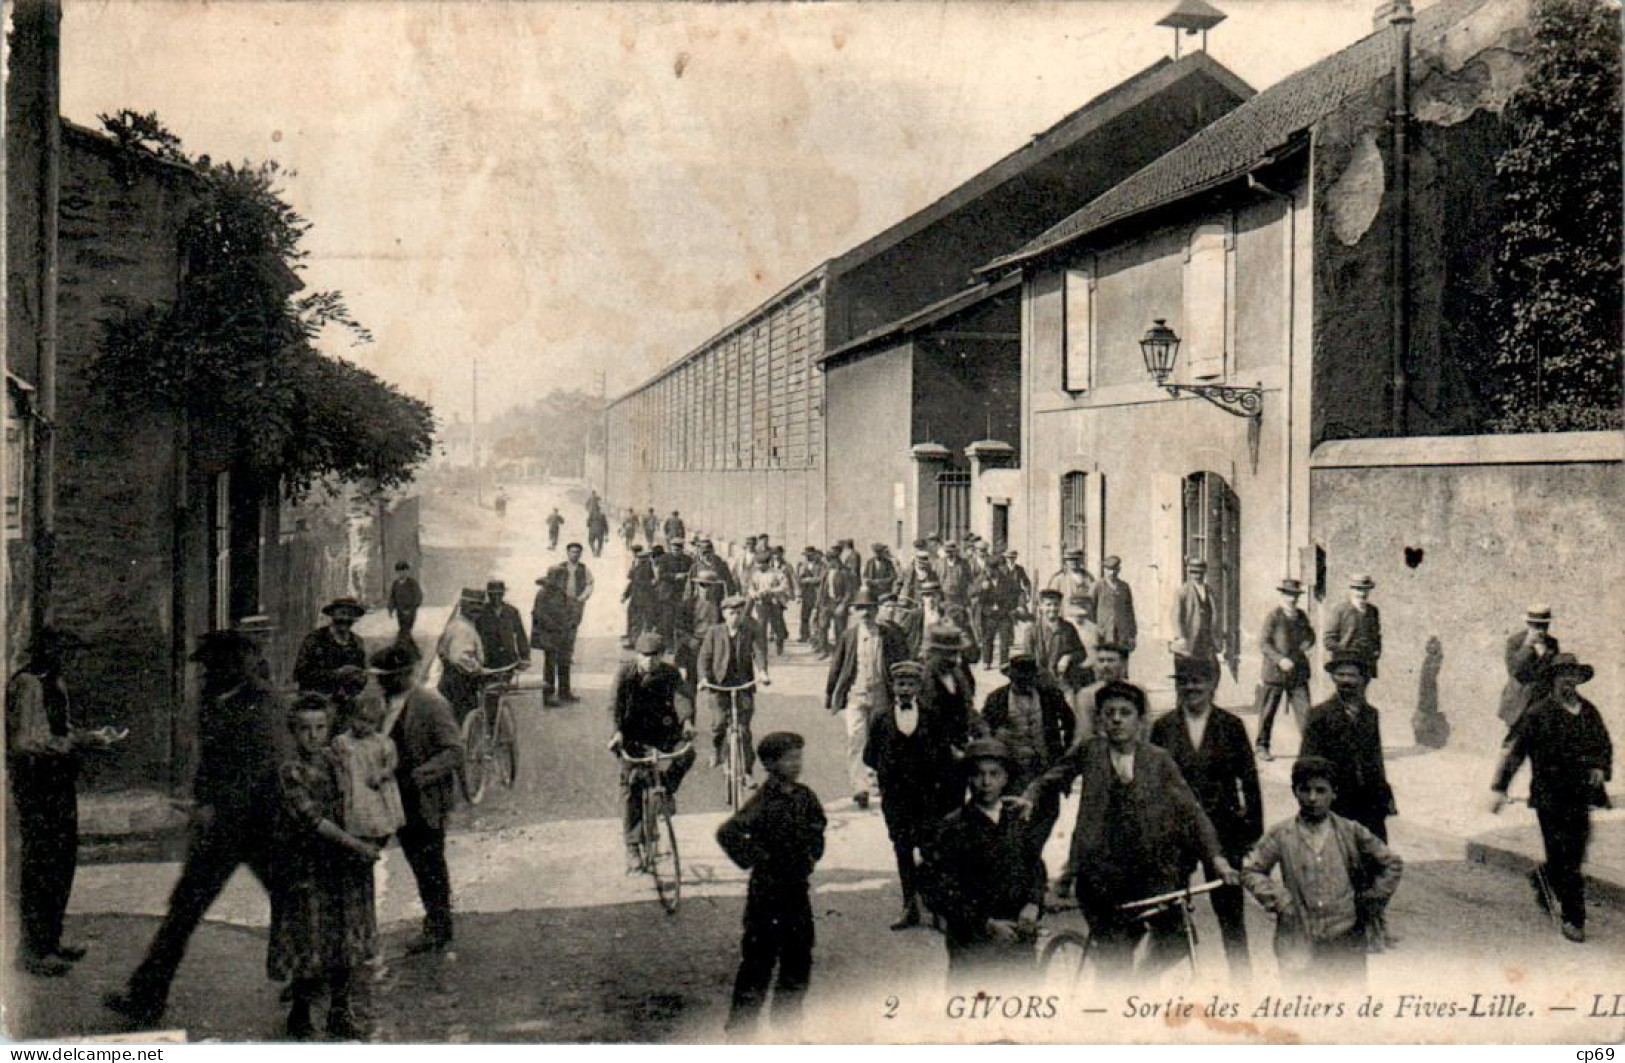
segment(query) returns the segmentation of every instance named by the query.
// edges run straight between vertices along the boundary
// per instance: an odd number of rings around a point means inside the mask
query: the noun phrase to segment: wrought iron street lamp
[[[1262,388],[1225,385],[1191,385],[1167,382],[1175,367],[1181,339],[1163,319],[1156,319],[1140,342],[1146,370],[1166,392],[1175,397],[1183,393],[1200,397],[1230,414],[1260,422],[1262,417]]]

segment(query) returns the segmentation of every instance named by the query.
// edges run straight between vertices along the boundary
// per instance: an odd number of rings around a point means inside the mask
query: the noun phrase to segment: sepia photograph
[[[1625,814],[1613,740],[1625,732],[1625,275],[1620,0],[624,0],[5,0],[4,85],[5,653],[0,1040],[40,1044],[621,1045],[1587,1045],[1625,1042]]]

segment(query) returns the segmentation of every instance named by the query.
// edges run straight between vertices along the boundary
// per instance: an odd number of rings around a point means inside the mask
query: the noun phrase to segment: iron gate
[[[972,481],[971,472],[964,470],[946,470],[938,473],[936,478],[937,496],[937,533],[943,542],[957,541],[970,531],[971,493]]]

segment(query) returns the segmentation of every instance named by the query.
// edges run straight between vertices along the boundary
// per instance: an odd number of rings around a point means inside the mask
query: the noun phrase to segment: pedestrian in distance
[[[660,530],[660,522],[652,506],[649,506],[641,519],[641,529],[644,535],[645,545],[651,547],[657,543]]]
[[[858,578],[841,562],[841,550],[833,546],[827,555],[822,587],[820,592],[818,634],[815,646],[816,657],[827,658],[846,630],[850,605],[858,586]]]
[[[1174,677],[1178,700],[1178,710],[1161,716],[1151,727],[1150,742],[1168,751],[1216,830],[1222,852],[1233,867],[1238,867],[1264,830],[1260,783],[1254,756],[1244,725],[1239,717],[1213,704],[1214,681],[1190,674]],[[1227,884],[1212,893],[1212,904],[1221,929],[1227,962],[1233,978],[1244,980],[1250,976],[1250,958],[1244,915],[1244,895],[1239,885]],[[1213,866],[1204,865],[1204,879],[1215,882],[1220,877]]]
[[[579,700],[571,689],[571,670],[576,639],[587,603],[594,591],[594,580],[591,572],[582,562],[583,546],[573,541],[566,546],[566,560],[554,566],[544,578],[553,582],[563,590],[567,606],[567,625],[559,641],[560,649],[553,667],[556,679],[558,700],[562,703],[572,703]]]
[[[565,522],[564,518],[557,507],[554,507],[545,520],[548,533],[548,551],[556,551],[561,530]]]
[[[600,557],[609,533],[609,520],[600,507],[593,506],[589,510],[586,520],[589,548],[594,557]]]
[[[1327,650],[1363,655],[1368,661],[1370,679],[1378,678],[1378,664],[1382,651],[1382,638],[1379,608],[1368,600],[1376,582],[1366,573],[1356,573],[1350,577],[1348,599],[1336,604],[1328,613],[1324,642]]]
[[[302,694],[287,714],[296,754],[282,764],[279,772],[283,828],[277,846],[284,873],[285,903],[271,935],[269,969],[273,977],[290,980],[292,1003],[286,1025],[288,1036],[305,1041],[315,1034],[311,1008],[324,992],[330,999],[325,1031],[341,1040],[365,1040],[368,1032],[352,1010],[357,969],[366,967],[378,946],[372,866],[380,857],[381,846],[350,833],[342,825],[345,803],[342,761],[329,746],[330,718],[328,701],[319,694]]]
[[[540,651],[542,657],[543,707],[557,706],[556,696],[559,686],[561,664],[571,651],[572,611],[561,581],[544,576],[536,581],[537,589],[532,608],[532,626],[530,642],[533,649]]]
[[[79,839],[76,783],[83,751],[109,748],[123,739],[110,729],[87,730],[74,727],[68,677],[84,644],[74,633],[45,626],[32,639],[28,663],[9,680],[6,695],[7,765],[18,834],[18,909],[22,934],[16,964],[21,970],[38,977],[61,977],[86,954],[86,947],[63,941],[64,919],[76,872]]]
[[[820,587],[825,569],[822,554],[814,547],[809,545],[804,548],[802,561],[797,564],[795,574],[799,610],[797,640],[800,644],[807,645],[813,641],[812,633],[817,611]]]
[[[962,766],[970,798],[944,819],[929,845],[926,865],[922,872],[928,904],[944,923],[950,991],[964,992],[1019,988],[1033,973],[1036,940],[1045,886],[1044,871],[1018,807],[1012,807],[1008,796],[1014,764],[1009,750],[997,738],[973,740],[965,750]]]
[[[388,614],[396,620],[398,627],[398,638],[410,641],[417,616],[423,601],[423,591],[417,579],[412,575],[410,563],[401,560],[394,565],[396,576],[391,585],[388,601]]]
[[[170,896],[168,910],[146,953],[124,990],[105,999],[105,1004],[134,1028],[154,1027],[166,1012],[171,985],[194,931],[239,866],[246,864],[270,896],[273,922],[280,918],[282,902],[282,861],[275,846],[281,797],[278,771],[292,744],[284,709],[273,692],[256,674],[261,653],[252,641],[236,631],[218,631],[202,634],[190,659],[201,665],[197,768],[188,809],[191,829],[182,870]]]
[[[1315,644],[1316,636],[1307,615],[1298,605],[1304,587],[1299,580],[1286,578],[1277,586],[1281,601],[1266,617],[1260,640],[1262,663],[1258,702],[1259,726],[1256,742],[1259,759],[1271,760],[1271,743],[1276,715],[1283,701],[1289,702],[1301,738],[1304,732],[1310,703],[1308,651]]]
[[[1062,592],[1062,615],[1077,628],[1080,634],[1087,641],[1093,636],[1088,626],[1094,622],[1094,602],[1093,591],[1095,580],[1084,564],[1084,552],[1080,549],[1073,548],[1063,551],[1063,568],[1048,580],[1047,588]]]
[[[1300,984],[1356,988],[1365,981],[1367,962],[1367,922],[1372,912],[1384,906],[1398,889],[1404,862],[1367,828],[1332,811],[1340,773],[1335,765],[1321,757],[1302,756],[1293,765],[1290,782],[1300,810],[1294,818],[1272,825],[1243,864],[1243,885],[1265,909],[1277,916],[1275,950],[1282,976]],[[1270,876],[1278,866],[1282,875],[1279,882]]]
[[[1511,731],[1523,714],[1532,705],[1546,700],[1552,689],[1551,663],[1562,649],[1559,642],[1550,630],[1554,616],[1549,605],[1537,604],[1527,608],[1524,629],[1511,635],[1506,642],[1504,657],[1508,680],[1502,692],[1498,715]]]
[[[862,760],[874,772],[885,798],[881,807],[897,865],[902,896],[902,914],[890,929],[903,930],[921,925],[919,861],[942,819],[957,807],[965,786],[959,764],[960,751],[952,741],[966,732],[966,722],[946,719],[922,697],[923,668],[917,661],[902,660],[890,665],[890,705],[873,718]]]
[[[447,826],[456,804],[456,774],[463,764],[464,748],[452,705],[434,688],[416,681],[415,659],[397,644],[372,654],[369,671],[375,676],[386,708],[378,731],[389,736],[397,751],[396,781],[400,793],[404,822],[396,836],[412,873],[425,914],[420,937],[406,948],[409,954],[444,951],[453,941],[452,890],[445,852]]]
[[[1539,903],[1548,906],[1548,891],[1557,899],[1563,937],[1578,944],[1586,939],[1585,883],[1581,872],[1590,838],[1590,809],[1610,806],[1605,787],[1612,771],[1612,743],[1598,707],[1578,694],[1577,687],[1595,677],[1594,668],[1568,653],[1555,654],[1547,666],[1553,691],[1531,707],[1516,721],[1494,782],[1491,812],[1500,812],[1510,783],[1526,759],[1531,763],[1530,805],[1536,810],[1546,856],[1545,864],[1530,875]]]
[[[772,1022],[786,1033],[793,1033],[810,978],[815,938],[808,880],[824,852],[826,817],[817,795],[800,782],[805,741],[798,733],[776,732],[764,737],[757,752],[769,776],[763,786],[717,831],[718,844],[737,866],[750,871],[744,915],[741,959],[734,985],[727,1027],[730,1038],[748,1038],[755,1032],[773,978]]]
[[[1215,606],[1211,589],[1206,585],[1207,562],[1198,556],[1186,561],[1186,577],[1178,592],[1170,626],[1175,635],[1169,644],[1176,674],[1193,674],[1217,680],[1220,674],[1218,658],[1218,633],[1215,620]]]
[[[790,575],[781,562],[771,551],[759,549],[751,576],[749,593],[757,622],[762,626],[765,638],[775,647],[778,654],[782,657],[788,636],[788,629],[784,617],[793,593]]]
[[[868,808],[874,781],[864,758],[872,719],[889,708],[891,668],[909,656],[901,631],[892,626],[881,626],[877,621],[877,602],[867,586],[858,590],[850,606],[855,619],[840,636],[826,676],[825,710],[842,717],[846,729],[847,769],[854,805],[860,810]]]
[[[673,510],[670,516],[664,521],[663,530],[668,544],[674,539],[682,539],[686,537],[686,526],[678,510]]]
[[[888,547],[883,543],[873,543],[871,547],[871,556],[863,563],[862,572],[863,586],[867,586],[876,601],[895,590],[898,582],[897,566],[890,554]]]

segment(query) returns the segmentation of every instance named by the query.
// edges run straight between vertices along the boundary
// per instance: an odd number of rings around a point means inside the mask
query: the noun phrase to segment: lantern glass
[[[1165,319],[1156,319],[1140,342],[1147,372],[1153,376],[1159,384],[1163,383],[1173,370],[1181,340],[1174,331],[1167,326]]]

